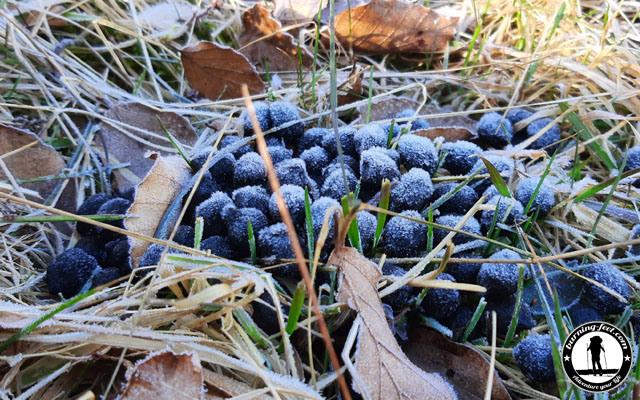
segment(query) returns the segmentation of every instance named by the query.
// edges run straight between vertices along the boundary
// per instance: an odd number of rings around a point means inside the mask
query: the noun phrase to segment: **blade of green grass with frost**
[[[244,330],[259,348],[268,348],[267,344],[262,336],[259,331],[259,329],[248,313],[242,308],[237,308],[232,311],[233,315],[240,324]]]
[[[607,180],[599,184],[591,186],[585,189],[579,193],[573,201],[574,203],[578,203],[594,195],[612,185],[613,185],[612,190],[614,190],[620,180],[624,179],[635,174],[640,173],[640,168],[636,168],[625,172]]]
[[[285,328],[285,332],[290,336],[292,335],[296,328],[303,308],[304,302],[306,296],[306,292],[305,287],[303,282],[299,282],[295,289],[287,321]],[[279,346],[278,350],[280,353],[284,351],[284,341],[282,341]]]
[[[519,269],[517,286],[516,299],[513,314],[510,323],[504,342],[504,347],[509,347],[516,331],[517,323],[519,319],[522,302],[523,283],[524,277],[524,267],[520,264]]]
[[[197,171],[196,170],[191,160],[187,155],[181,145],[165,127],[160,118],[156,116],[158,122],[162,131],[167,137],[171,143],[193,172]]]
[[[362,249],[360,239],[360,235],[357,220],[357,218],[353,218],[353,220],[349,226],[348,235],[351,246],[355,248],[362,254]],[[342,205],[343,209],[344,215],[347,216],[355,209],[350,207],[351,202],[349,202],[347,196],[343,196],[341,200]],[[349,197],[354,197],[351,193]]]
[[[457,193],[464,187],[480,173],[481,168],[479,168],[471,174],[462,182],[452,190],[448,192],[440,198],[435,201],[431,206],[425,208],[421,213],[422,217],[426,216],[430,208],[435,210],[447,201]]]
[[[588,141],[594,137],[584,123],[581,121],[579,116],[574,112],[570,112],[566,117],[571,124],[574,131],[575,131],[582,141]],[[590,142],[587,146],[598,155],[599,159],[605,164],[607,168],[612,169],[616,168],[615,163],[610,158],[607,153],[603,150],[598,141],[595,140]],[[563,112],[566,112],[569,108],[569,104],[566,102],[560,102],[558,105]]]
[[[247,227],[248,231],[248,238],[250,249],[252,264],[256,264],[257,257],[256,246],[256,242],[255,238],[254,233],[250,219],[247,219],[248,223]]]
[[[493,184],[501,195],[510,198],[512,197],[507,185],[504,181],[502,177],[495,167],[489,160],[482,156],[476,154],[475,156],[481,159],[488,171]]]
[[[86,292],[77,295],[63,303],[59,306],[37,319],[35,321],[11,336],[0,345],[0,354],[4,352],[9,346],[19,340],[25,335],[27,335],[43,323],[50,319],[57,314],[71,307],[79,302],[95,293],[95,289],[91,289]]]
[[[377,212],[377,223],[376,230],[373,241],[372,248],[371,256],[374,257],[376,253],[378,244],[386,222],[387,214],[384,212]],[[385,178],[382,183],[381,188],[379,202],[379,208],[384,210],[388,210],[390,197],[390,181]]]
[[[595,236],[598,225],[606,210],[616,190],[618,184],[620,180],[624,174],[617,174],[612,185],[610,190],[593,224],[591,232],[592,237],[588,238],[585,248],[591,248],[593,241],[593,237]],[[628,155],[625,151],[624,156],[619,170],[624,170],[627,160]],[[582,262],[584,264],[588,261],[588,256],[586,253],[583,257]]]
[[[485,308],[487,304],[486,300],[483,296],[479,302],[469,323],[467,326],[461,339],[461,343],[465,343],[475,328],[478,322],[482,316]]]
[[[538,193],[550,171],[551,166],[552,166],[554,161],[557,154],[557,150],[552,156],[543,173],[530,199],[525,208],[524,212],[525,216],[529,211]]]
[[[308,187],[305,187],[305,222],[307,233],[307,240],[309,259],[312,260],[314,259],[314,246],[315,248],[313,229],[313,223],[311,209],[310,210],[311,202]]]

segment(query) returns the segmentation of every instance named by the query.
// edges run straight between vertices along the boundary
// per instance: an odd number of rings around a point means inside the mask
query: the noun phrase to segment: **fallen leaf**
[[[445,17],[423,6],[395,0],[373,0],[368,4],[345,11],[337,15],[335,19],[335,30],[337,40],[341,42],[344,47],[350,46],[356,51],[372,54],[407,53],[415,53],[436,52],[444,50],[454,35],[458,19]]]
[[[181,1],[171,1],[162,3],[154,4],[148,7],[138,15],[138,22],[139,26],[148,29],[152,32],[154,37],[160,37],[164,39],[173,39],[177,38],[186,32],[190,26],[188,22],[197,14],[197,8],[191,4]]]
[[[420,105],[420,103],[409,98],[403,97],[387,97],[383,98],[379,98],[372,102],[370,112],[370,121],[387,120],[394,118],[401,112],[407,109],[417,109]],[[365,123],[368,110],[368,103],[359,108],[360,117],[356,121],[356,123],[361,124]]]
[[[209,399],[226,399],[255,391],[255,388],[252,387],[245,383],[219,373],[205,369],[204,370],[204,380],[207,387],[207,395]],[[270,395],[265,394],[251,398],[259,400],[270,400],[274,398]]]
[[[165,212],[184,185],[188,183],[190,176],[190,170],[185,161],[179,156],[164,157],[153,153],[148,157],[156,162],[147,175],[137,188],[135,199],[127,214],[132,215],[124,220],[126,229],[144,235],[153,237],[157,227]],[[140,258],[144,253],[149,245],[147,241],[130,237],[132,264],[134,268],[138,266]]]
[[[20,180],[60,174],[64,172],[66,164],[58,152],[52,147],[42,142],[39,137],[30,132],[0,124],[0,157],[7,167],[13,178]],[[63,181],[58,179],[26,183],[19,183],[20,187],[37,192],[40,198],[31,198],[35,201],[42,202],[53,193],[56,187]],[[55,206],[60,209],[75,212],[76,206],[75,185],[69,182],[61,195],[60,199]],[[0,168],[0,180],[7,180],[8,176]],[[10,155],[5,155],[10,152],[15,152]],[[26,193],[26,197],[31,197]]]
[[[455,388],[460,400],[469,399],[483,399],[487,383],[490,365],[488,361],[481,352],[468,345],[456,343],[446,338],[439,333],[429,329],[421,328],[414,328],[409,330],[408,335],[409,339],[404,347],[406,353],[410,360],[423,369],[439,373]],[[494,370],[493,384],[491,396],[491,400],[499,400],[511,398],[497,373]]]
[[[266,71],[265,61],[269,71],[295,71],[300,68],[299,49],[302,67],[309,68],[313,63],[313,56],[304,45],[300,45],[291,34],[282,31],[282,25],[276,20],[272,18],[269,11],[261,4],[257,4],[242,15],[242,21],[244,29],[238,40],[241,47],[240,52],[246,56],[260,72]]]
[[[338,85],[338,105],[340,106],[354,102],[362,99],[363,88],[362,85],[362,77],[365,69],[354,63],[351,71],[347,79],[342,83]]]
[[[342,246],[333,251],[327,264],[339,266],[341,270],[338,293],[338,300],[347,304],[358,313],[355,321],[360,323],[355,364],[354,389],[365,398],[373,400],[414,399],[450,399],[456,396],[452,388],[437,374],[424,372],[408,359],[396,341],[388,325],[376,285],[382,274],[376,265],[365,258],[355,249]]]
[[[110,164],[130,162],[130,167],[114,170],[115,182],[120,190],[125,190],[138,184],[154,164],[154,160],[143,157],[147,152],[154,151],[162,155],[176,154],[176,150],[167,138],[161,127],[159,120],[166,130],[172,134],[180,144],[186,147],[194,146],[197,136],[187,119],[175,113],[158,111],[143,104],[133,102],[131,103],[122,103],[110,108],[105,114],[101,129],[101,136],[104,141]],[[93,144],[98,152],[105,153],[101,143],[99,141]]]
[[[181,58],[186,76],[192,87],[204,96],[212,100],[237,98],[241,97],[241,84],[247,84],[250,94],[259,94],[265,92],[265,86],[257,72],[246,57],[232,48],[207,41],[202,41],[196,45],[183,48]]]
[[[158,353],[152,353],[146,358],[135,364],[133,368],[127,371],[128,382],[120,399],[125,400],[197,399],[201,399],[203,387],[203,374],[199,357],[194,353],[186,353],[176,354],[168,349]]]

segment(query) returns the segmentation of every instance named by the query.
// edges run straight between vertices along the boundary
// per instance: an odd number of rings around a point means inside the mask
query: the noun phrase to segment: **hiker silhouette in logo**
[[[599,336],[595,336],[590,339],[590,343],[587,350],[591,352],[591,357],[593,369],[593,374],[596,375],[599,373],[600,377],[603,375],[603,371],[602,367],[600,363],[600,353],[605,351],[602,345],[602,340]],[[596,372],[596,365],[598,370]]]

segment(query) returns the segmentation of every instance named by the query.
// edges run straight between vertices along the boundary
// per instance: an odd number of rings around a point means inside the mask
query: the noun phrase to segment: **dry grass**
[[[422,57],[359,58],[374,68],[372,92],[375,100],[394,94],[449,107],[454,115],[470,115],[524,105],[538,109],[537,116],[566,116],[557,104],[565,102],[595,136],[590,140],[616,161],[627,147],[640,140],[637,122],[640,118],[640,27],[636,2],[584,2],[492,0],[483,16],[486,2],[432,2],[431,7],[452,6],[463,15],[457,43],[448,55],[435,55],[427,71]],[[143,11],[151,2],[117,1],[47,2],[9,0],[0,11],[0,123],[30,129],[44,140],[67,139],[70,145],[61,149],[71,173],[94,168],[95,153],[87,144],[94,142],[105,110],[116,103],[132,101],[188,116],[203,142],[243,109],[242,99],[194,102],[180,66],[179,48],[202,38],[235,45],[241,24],[240,15],[251,4],[237,0],[199,4],[195,16],[180,24],[180,32],[171,38],[145,23]],[[332,384],[336,377],[311,370],[288,345],[281,355],[268,339],[266,348],[257,346],[231,311],[248,305],[265,290],[278,299],[271,276],[250,265],[203,258],[199,267],[170,259],[158,268],[155,281],[123,282],[98,291],[44,323],[0,355],[0,398],[57,398],[88,391],[113,397],[120,389],[125,368],[148,353],[166,348],[197,353],[208,371],[224,373],[251,386],[265,386],[274,398],[316,398],[311,382],[321,388]],[[47,261],[63,249],[68,237],[48,224],[0,224],[0,342],[59,304],[48,295],[42,279]],[[599,211],[566,202],[554,211],[547,222],[536,224],[530,234],[552,251],[552,262],[574,250],[596,262],[619,256],[614,247],[626,247],[630,226],[608,210],[598,223],[607,228],[596,230],[593,245],[588,238]],[[326,125],[329,117],[329,73],[319,75],[313,105],[310,87],[298,88],[296,73],[281,74],[282,84],[273,95],[304,105],[308,122]],[[583,181],[555,187],[561,199],[569,199],[591,183],[602,181],[615,174],[585,142],[579,149],[582,160],[589,159],[582,171]],[[526,384],[516,366],[495,361],[511,393],[542,398],[544,394]],[[568,182],[576,148],[570,146],[557,157],[549,175]],[[627,184],[618,186],[610,204],[637,211],[638,190]],[[78,187],[78,204],[86,195],[101,190],[96,179],[87,175],[67,182]],[[19,203],[0,200],[1,215],[42,215],[41,211]],[[520,172],[539,176],[549,161],[547,156],[524,160]],[[339,81],[347,76],[353,61],[345,50],[338,56]],[[190,295],[179,301],[168,300],[166,293],[180,287]],[[639,271],[634,259],[616,265],[629,272]],[[297,35],[309,43],[316,31],[302,28]],[[299,329],[309,329],[309,339],[320,334],[311,330],[311,321],[302,320]],[[327,64],[328,54],[321,46],[318,69]],[[474,30],[480,24],[476,43],[465,61]],[[225,282],[214,287],[203,283],[211,277]],[[555,19],[562,3],[566,7],[555,28]],[[294,382],[289,377],[304,377],[309,386]],[[610,188],[593,198],[600,205]],[[233,124],[226,133],[235,134],[239,129]],[[208,309],[198,300],[206,295]],[[564,123],[563,132],[569,132],[572,124]],[[203,285],[190,285],[192,278]],[[323,360],[313,360],[317,369]],[[366,105],[367,98],[354,105]],[[482,349],[490,355],[492,346]]]

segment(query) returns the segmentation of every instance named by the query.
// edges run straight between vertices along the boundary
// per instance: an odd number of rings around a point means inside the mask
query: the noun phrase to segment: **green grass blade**
[[[357,218],[354,218],[350,226],[348,231],[348,235],[351,246],[357,249],[362,254],[362,249],[361,245],[360,236],[357,220]],[[351,209],[346,195],[341,200],[343,208],[344,216],[348,215]],[[353,200],[353,194],[350,194],[351,199]]]
[[[374,257],[376,253],[378,244],[383,230],[386,222],[387,214],[380,211],[377,216],[377,225],[372,247],[372,251],[371,256]],[[383,209],[388,210],[390,198],[390,181],[387,179],[383,179],[381,187],[379,204],[379,208]]]
[[[490,178],[500,194],[506,197],[511,198],[511,194],[507,186],[502,177],[493,164],[489,160],[484,157],[480,155],[475,155],[482,160],[489,173]]]
[[[574,130],[582,141],[587,141],[593,138],[593,136],[586,126],[575,112],[571,112],[566,117],[571,124]],[[591,150],[595,152],[603,163],[610,169],[616,168],[615,163],[610,158],[597,141],[593,141],[587,145]],[[561,110],[564,112],[570,108],[567,102],[562,102],[558,104]]]
[[[309,259],[312,260],[314,259],[314,250],[315,242],[314,244],[313,223],[312,216],[310,207],[311,203],[308,187],[305,187],[305,220],[307,232],[307,239]]]
[[[524,276],[524,267],[520,264],[518,278],[516,299],[513,313],[509,327],[506,336],[505,335],[504,347],[509,347],[510,345],[516,330],[517,323],[519,319],[520,312],[522,301],[523,284]]]
[[[181,145],[165,127],[160,118],[156,116],[161,129],[163,132],[180,155],[185,161],[188,165],[192,171],[196,171],[191,160],[187,155]]]
[[[30,333],[40,325],[57,314],[76,304],[86,298],[94,294],[96,290],[92,289],[84,293],[79,294],[68,300],[57,307],[55,309],[39,318],[35,321],[11,336],[0,345],[0,354],[6,350],[9,346],[19,340],[23,336]]]
[[[256,242],[255,238],[254,233],[250,219],[248,219],[248,239],[250,248],[252,264],[256,264],[257,257],[256,250]]]
[[[232,311],[232,313],[237,320],[245,331],[258,347],[267,348],[267,344],[262,336],[259,331],[257,326],[248,313],[242,308],[237,308]]]
[[[592,229],[590,233],[591,235],[588,240],[585,248],[590,248],[596,233],[597,227],[607,208],[611,200],[619,182],[622,178],[624,174],[618,174],[615,178],[610,190],[594,222]],[[625,153],[619,170],[624,170],[627,160],[627,153]],[[588,257],[587,253],[583,256],[582,263],[587,263]]]
[[[548,174],[557,154],[557,150],[552,156],[543,173],[530,199],[526,206],[524,212],[524,216],[528,213],[542,185]]]
[[[387,140],[387,148],[389,149],[391,148],[391,144],[393,139],[393,135],[395,127],[395,119],[392,119],[390,126],[390,128]]]
[[[578,203],[592,196],[610,186],[614,184],[613,190],[617,185],[617,183],[621,180],[640,172],[640,168],[636,168],[625,172],[607,180],[599,184],[591,186],[579,193],[574,200],[574,203]]]
[[[291,307],[288,320],[285,329],[286,333],[290,335],[294,332],[300,317],[306,295],[305,287],[303,282],[300,282],[297,286],[292,300]]]
[[[473,315],[468,325],[467,326],[461,339],[461,343],[465,343],[470,335],[472,333],[481,317],[487,304],[487,303],[484,297],[482,297],[479,302]]]
[[[480,173],[481,169],[480,167],[471,174],[462,182],[452,190],[448,192],[443,196],[439,199],[434,202],[431,206],[424,209],[421,213],[424,218],[427,215],[429,208],[436,209],[446,202],[476,177]]]

